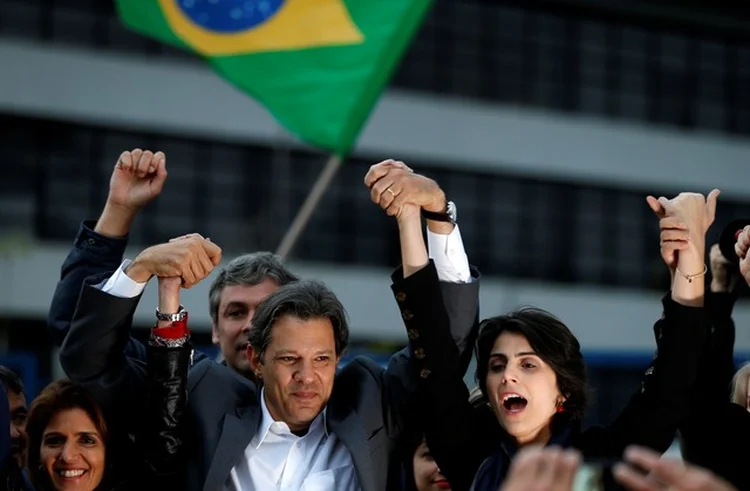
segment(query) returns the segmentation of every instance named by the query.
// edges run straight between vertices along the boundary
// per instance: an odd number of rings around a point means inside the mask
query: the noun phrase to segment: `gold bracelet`
[[[676,273],[677,273],[685,278],[688,282],[688,283],[692,283],[693,279],[699,277],[705,276],[708,270],[706,265],[704,263],[704,269],[701,273],[695,274],[689,275],[691,274],[686,274],[680,271],[679,268],[676,268]]]

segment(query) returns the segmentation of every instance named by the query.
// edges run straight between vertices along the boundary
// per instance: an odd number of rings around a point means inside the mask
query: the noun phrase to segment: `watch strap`
[[[424,218],[430,220],[443,222],[454,223],[456,222],[456,209],[454,203],[450,201],[446,201],[445,212],[435,212],[429,211],[422,209],[421,213]]]
[[[170,314],[163,313],[157,308],[155,313],[158,321],[173,322],[179,322],[184,321],[187,315],[187,312],[182,305],[181,305],[176,313]]]

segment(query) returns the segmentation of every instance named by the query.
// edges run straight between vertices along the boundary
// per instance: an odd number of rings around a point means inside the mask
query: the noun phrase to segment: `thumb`
[[[713,223],[715,216],[717,205],[717,201],[719,196],[721,192],[717,189],[713,189],[709,194],[706,200],[706,204],[709,218]]]
[[[662,218],[664,214],[664,209],[662,205],[659,200],[654,197],[650,195],[646,197],[647,203],[654,213],[660,218]]]

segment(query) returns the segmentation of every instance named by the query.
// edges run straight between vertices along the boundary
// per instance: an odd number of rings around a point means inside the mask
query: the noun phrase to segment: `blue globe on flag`
[[[182,12],[194,23],[209,31],[218,33],[231,34],[249,30],[264,23],[277,14],[286,0],[177,0],[176,2]]]

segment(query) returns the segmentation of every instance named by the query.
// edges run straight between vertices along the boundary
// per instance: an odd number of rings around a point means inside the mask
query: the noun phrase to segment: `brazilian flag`
[[[306,142],[343,156],[350,150],[382,90],[431,5],[432,0],[116,0],[120,17],[131,29],[162,42],[193,51],[206,59],[220,75],[264,105],[283,126]]]

